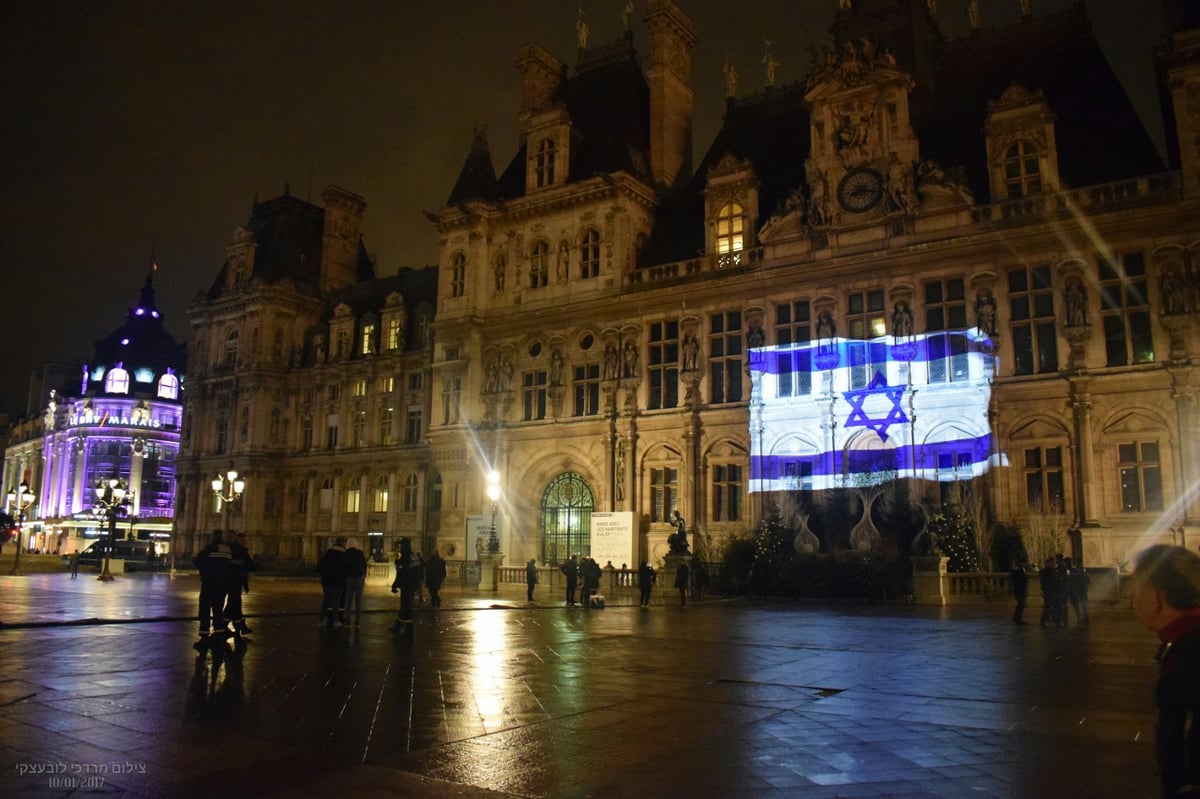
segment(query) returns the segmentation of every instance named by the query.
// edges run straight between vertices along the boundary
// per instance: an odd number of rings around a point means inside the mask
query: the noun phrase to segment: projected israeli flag
[[[991,340],[976,327],[970,330],[942,331],[898,338],[886,336],[866,341],[831,338],[807,344],[753,348],[748,353],[752,381],[750,491],[815,490],[863,485],[888,479],[909,477],[946,481],[978,477],[1001,458],[995,453],[987,416],[993,367]]]

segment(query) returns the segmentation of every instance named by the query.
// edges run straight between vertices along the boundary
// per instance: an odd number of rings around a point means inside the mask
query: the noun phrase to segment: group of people
[[[322,586],[321,625],[328,627],[339,626],[352,623],[356,626],[360,624],[367,565],[366,557],[353,539],[338,537],[333,545],[322,556],[317,566]],[[410,539],[400,540],[400,550],[394,562],[396,574],[391,587],[393,593],[401,593],[401,608],[397,629],[405,621],[411,622],[413,601],[423,601],[422,585],[428,588],[430,603],[435,608],[441,606],[440,590],[447,574],[446,562],[435,549],[427,565],[419,553],[413,553]]]
[[[602,570],[599,564],[589,556],[583,556],[578,560],[572,554],[560,568],[565,577],[566,583],[566,605],[571,606],[576,605],[575,594],[581,583],[581,603],[586,608],[590,606],[591,598],[599,592]]]
[[[249,593],[249,573],[256,568],[243,533],[227,533],[219,529],[213,531],[211,541],[192,559],[199,573],[201,582],[199,597],[199,641],[196,647],[204,647],[209,636],[232,633],[238,636],[249,635],[252,631],[246,623],[242,610],[242,593]]]
[[[1073,564],[1072,558],[1059,555],[1047,558],[1038,573],[1038,577],[1043,599],[1043,609],[1039,624],[1044,628],[1052,626],[1066,627],[1068,623],[1068,605],[1073,609],[1077,623],[1086,623],[1089,617],[1088,602],[1089,575],[1083,566]],[[1014,624],[1025,624],[1023,616],[1028,590],[1029,574],[1027,570],[1028,561],[1021,556],[1010,570],[1010,581],[1016,604],[1013,615]]]

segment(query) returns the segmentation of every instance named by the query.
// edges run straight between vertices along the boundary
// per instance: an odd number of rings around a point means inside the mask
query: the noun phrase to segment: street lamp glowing
[[[116,528],[116,518],[120,507],[126,504],[127,496],[127,485],[123,479],[116,477],[99,480],[95,487],[97,502],[95,510],[96,515],[107,520],[108,532],[102,571],[98,579],[105,582],[112,581],[114,577],[110,570],[110,559]]]
[[[230,531],[229,523],[233,504],[239,501],[245,489],[246,482],[231,465],[225,475],[217,474],[211,482],[212,489],[215,495],[221,503],[221,508],[224,512],[224,530],[227,536]]]
[[[23,548],[23,528],[26,512],[34,502],[35,496],[30,489],[27,481],[23,480],[19,485],[19,489],[10,490],[7,494],[7,499],[11,509],[16,511],[18,519],[17,530],[17,549],[13,567],[9,574],[14,575],[21,575],[20,566],[21,553]]]
[[[500,482],[500,476],[497,470],[491,470],[487,476],[487,484],[486,493],[491,503],[491,522],[488,548],[489,552],[496,553],[500,552],[500,544],[497,536],[496,519],[499,499],[501,495]]]

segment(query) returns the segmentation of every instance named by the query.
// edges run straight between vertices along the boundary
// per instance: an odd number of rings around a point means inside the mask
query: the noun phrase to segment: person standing
[[[535,559],[531,558],[526,565],[527,602],[534,602],[534,591],[539,579],[538,571]]]
[[[1157,708],[1156,745],[1161,794],[1164,799],[1200,796],[1200,556],[1178,546],[1154,545],[1140,553],[1135,562],[1133,606],[1139,622],[1158,635],[1161,643],[1156,659],[1161,664],[1155,693]]]
[[[233,624],[235,633],[239,635],[249,635],[252,631],[245,622],[242,610],[242,593],[249,593],[249,571],[253,570],[254,564],[243,534],[230,534],[228,543],[231,551],[230,568],[226,584],[223,616],[225,621]]]
[[[343,596],[345,584],[343,563],[346,539],[342,537],[337,537],[334,544],[322,555],[317,567],[320,576],[323,594],[321,623],[329,627],[342,623],[340,613],[343,606]]]
[[[441,605],[440,590],[446,578],[447,572],[446,562],[440,555],[439,551],[435,549],[425,569],[425,583],[429,590],[431,606],[438,609]]]
[[[689,587],[690,570],[686,561],[680,560],[674,583],[675,588],[679,591],[680,603],[681,606],[686,606]]]
[[[422,554],[418,552],[414,554],[414,558],[418,571],[418,575],[416,591],[416,599],[418,604],[424,604],[425,600],[424,594],[425,572],[425,564]]]
[[[1023,557],[1019,557],[1010,571],[1010,579],[1011,589],[1016,603],[1013,614],[1012,619],[1015,624],[1024,625],[1023,614],[1028,590],[1028,575],[1025,568],[1028,561]]]
[[[346,617],[346,623],[353,615],[353,625],[359,626],[361,619],[361,612],[367,567],[367,563],[364,553],[358,548],[356,540],[350,538],[343,556],[343,564],[344,582],[343,593],[345,597]]]
[[[575,598],[579,573],[579,569],[573,554],[560,568],[566,579],[566,606],[572,606],[576,605]]]
[[[581,601],[585,609],[591,608],[591,598],[597,591],[599,586],[600,570],[598,563],[589,556],[585,556],[580,563],[579,567],[580,577],[582,581]]]
[[[1042,568],[1038,572],[1039,582],[1043,599],[1043,609],[1040,620],[1040,626],[1044,628],[1049,627],[1052,622],[1056,623],[1056,593],[1057,573],[1054,557],[1047,557]]]
[[[655,578],[654,571],[647,561],[643,561],[638,570],[638,585],[640,593],[640,607],[644,608],[649,606],[651,593]]]
[[[1069,565],[1067,586],[1069,599],[1074,611],[1077,623],[1085,623],[1089,621],[1088,592],[1090,578],[1082,563],[1078,564],[1071,563],[1071,559],[1067,557],[1066,561]]]
[[[224,541],[224,534],[222,530],[214,530],[210,542],[192,560],[199,573],[201,582],[199,597],[199,632],[202,644],[208,633],[220,633],[227,632],[227,626],[223,616],[223,611],[229,574],[231,570],[232,550]]]
[[[401,538],[400,543],[400,552],[395,562],[395,577],[390,590],[393,594],[399,592],[401,601],[397,620],[390,629],[401,636],[410,639],[414,638],[413,600],[420,583],[420,575],[419,568],[413,556],[411,542],[408,538]]]

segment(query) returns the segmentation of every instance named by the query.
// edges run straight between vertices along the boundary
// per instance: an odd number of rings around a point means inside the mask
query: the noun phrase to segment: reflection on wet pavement
[[[362,627],[319,628],[308,588],[262,584],[255,629],[250,642],[222,641],[197,652],[193,621],[0,630],[0,794],[61,796],[78,789],[30,766],[66,767],[58,778],[105,777],[100,791],[142,796],[238,795],[364,795],[584,797],[869,796],[979,797],[1154,796],[1150,642],[1126,610],[1100,609],[1090,627],[1048,631],[1011,625],[1001,607],[946,610],[907,607],[777,606],[735,600],[679,608],[611,608],[601,612],[570,608],[421,610],[415,641],[396,640],[387,630],[390,613],[365,614]],[[164,617],[189,606],[186,593],[167,589],[159,600]]]

